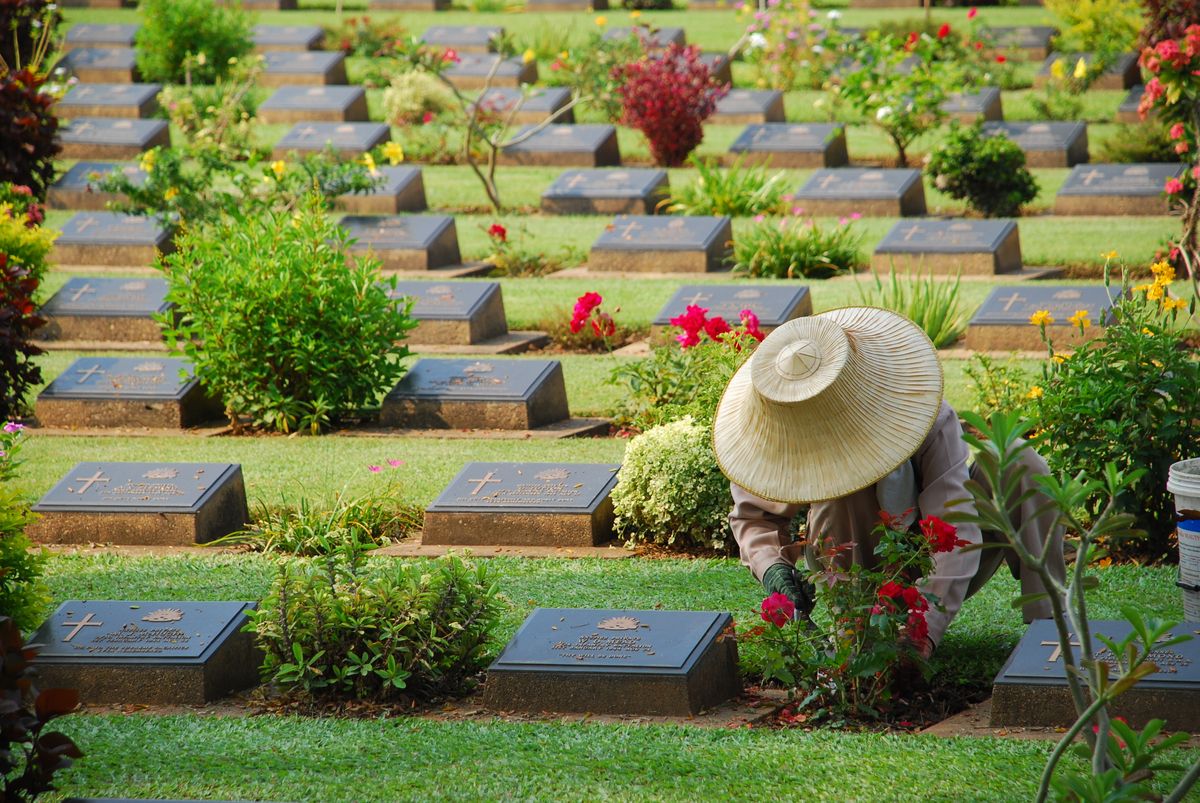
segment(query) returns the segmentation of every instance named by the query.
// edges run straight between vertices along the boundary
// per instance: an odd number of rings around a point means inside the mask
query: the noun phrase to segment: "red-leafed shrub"
[[[55,98],[42,90],[45,78],[29,70],[5,70],[0,66],[0,144],[0,182],[9,182],[30,187],[39,200],[44,199],[48,187],[54,180],[54,159],[61,147],[57,141],[58,121],[52,110]]]
[[[1139,49],[1150,47],[1165,39],[1183,39],[1185,30],[1189,25],[1200,24],[1200,0],[1144,0],[1143,5],[1147,21],[1142,28],[1138,45]]]
[[[671,167],[680,166],[703,139],[703,121],[713,113],[717,102],[728,91],[727,87],[715,81],[707,65],[701,61],[699,49],[693,46],[682,47],[674,44],[660,56],[641,60],[614,68],[613,75],[619,82],[623,105],[622,122],[641,131],[647,138],[653,158],[658,165]]]

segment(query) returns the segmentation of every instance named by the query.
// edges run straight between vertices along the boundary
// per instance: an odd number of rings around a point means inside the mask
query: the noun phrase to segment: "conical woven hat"
[[[913,454],[931,430],[942,400],[943,376],[935,347],[920,328],[900,314],[874,307],[850,307],[789,321],[772,332],[731,379],[719,405],[714,425],[714,443],[719,467],[731,480],[761,498],[790,503],[822,501],[841,497],[876,483]]]

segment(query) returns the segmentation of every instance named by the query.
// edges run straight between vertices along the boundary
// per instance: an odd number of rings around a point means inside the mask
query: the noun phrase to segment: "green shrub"
[[[137,66],[144,81],[164,83],[211,83],[227,74],[231,66],[230,59],[240,59],[250,53],[252,46],[250,16],[237,5],[218,5],[211,0],[141,0],[139,10],[142,24],[136,36]]]
[[[744,216],[780,212],[786,188],[786,176],[781,170],[769,176],[764,166],[743,167],[745,156],[741,156],[728,169],[720,169],[718,160],[700,158],[694,154],[687,160],[699,172],[696,180],[677,188],[672,192],[668,209],[670,213],[699,216],[715,215]]]
[[[404,25],[394,18],[381,21],[365,15],[339,19],[335,22],[324,24],[324,43],[328,48],[342,51],[346,54],[368,58],[391,57],[403,49],[407,31]]]
[[[955,124],[931,153],[926,170],[939,190],[956,199],[964,200],[971,209],[987,217],[1010,217],[1019,215],[1021,206],[1037,197],[1038,184],[1026,167],[1026,156],[1018,145],[1002,133],[985,137],[980,126],[960,126]]]
[[[1097,147],[1094,157],[1095,161],[1105,163],[1168,163],[1180,161],[1180,155],[1175,152],[1176,141],[1169,137],[1169,127],[1152,119],[1143,123],[1119,125],[1111,136],[1101,141]]]
[[[612,493],[616,536],[629,546],[648,543],[687,548],[730,550],[733,543],[727,517],[731,506],[729,483],[718,467],[712,443],[711,424],[698,424],[689,416],[677,421],[652,428],[632,439],[627,446],[618,481]]]
[[[12,618],[20,629],[27,632],[36,628],[40,623],[51,600],[49,589],[41,578],[45,558],[43,553],[31,551],[33,545],[24,533],[26,528],[36,517],[12,481],[16,474],[23,435],[21,425],[8,421],[0,429],[0,611]]]
[[[860,284],[858,290],[863,303],[892,310],[910,319],[924,331],[938,349],[953,345],[967,329],[968,318],[960,303],[960,275],[951,280],[941,280],[930,274],[901,277],[897,271],[891,271],[887,284],[872,270],[873,283],[865,291]]]
[[[278,575],[248,625],[264,653],[263,678],[289,691],[301,691],[311,695],[387,701],[397,699],[424,700],[468,691],[496,647],[494,635],[502,604],[491,572],[483,564],[473,565],[456,556],[411,563],[389,558],[368,562],[353,554],[312,560],[294,559],[281,563]]]
[[[794,217],[777,220],[758,220],[757,225],[735,238],[733,246],[734,272],[754,277],[819,279],[850,271],[862,262],[860,250],[863,237],[845,217],[835,226],[821,226],[815,220]]]
[[[348,234],[328,217],[319,197],[308,196],[298,210],[255,209],[226,213],[209,225],[185,228],[177,243],[177,251],[163,259],[162,266],[169,284],[168,299],[177,305],[176,317],[162,318],[169,345],[192,360],[198,377],[223,403],[235,427],[245,415],[254,425],[286,432],[305,428],[315,433],[341,415],[375,403],[405,370],[398,361],[410,352],[399,343],[416,324],[408,315],[409,304],[399,305],[387,295],[395,280],[380,282],[377,260],[348,257]]]
[[[1145,21],[1141,2],[1137,0],[1046,0],[1045,7],[1061,21],[1061,33],[1054,44],[1060,52],[1094,52],[1102,62],[1109,63],[1116,56],[1133,51]]]
[[[37,329],[44,324],[34,300],[48,267],[47,260],[55,235],[53,231],[40,225],[44,214],[41,207],[33,198],[33,191],[29,186],[0,183],[0,420],[18,417],[27,410],[26,395],[42,381],[41,368],[34,359],[44,351],[33,342]]]
[[[228,74],[218,78],[214,84],[194,84],[190,86],[165,86],[160,95],[159,104],[166,110],[169,121],[182,135],[190,147],[209,151],[223,160],[244,161],[257,152],[254,143],[255,114],[258,107],[253,92],[264,68],[262,56],[238,59],[231,65]]]
[[[574,95],[581,98],[580,106],[606,122],[616,123],[622,116],[621,80],[618,76],[618,69],[642,57],[644,48],[636,34],[618,39],[604,39],[601,31],[592,30],[585,41],[563,50],[556,49],[551,56],[556,59],[550,66],[549,84],[569,87]],[[535,54],[545,49],[543,44],[535,43]]]
[[[1021,415],[1030,399],[1032,377],[1011,358],[1002,362],[983,354],[976,353],[971,356],[963,371],[968,380],[971,400],[970,410],[988,420],[996,412]]]
[[[382,96],[385,119],[395,125],[414,125],[431,122],[436,117],[457,108],[453,93],[435,76],[423,71],[412,70],[396,74]]]
[[[623,389],[621,406],[613,414],[618,425],[642,431],[652,427],[689,417],[703,425],[711,424],[719,400],[730,378],[750,352],[723,340],[705,340],[686,348],[679,348],[674,345],[654,349],[650,357],[620,364],[613,370],[608,382]]]

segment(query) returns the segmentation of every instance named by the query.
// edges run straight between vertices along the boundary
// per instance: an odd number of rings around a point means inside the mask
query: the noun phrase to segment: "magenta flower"
[[[400,466],[405,464],[405,461],[397,459],[389,459],[386,461],[390,467],[396,468]]]
[[[368,470],[373,473],[378,473],[383,469],[377,465],[368,465]]]
[[[25,429],[25,425],[14,422],[6,422],[3,427],[3,432],[10,434],[16,433]]]

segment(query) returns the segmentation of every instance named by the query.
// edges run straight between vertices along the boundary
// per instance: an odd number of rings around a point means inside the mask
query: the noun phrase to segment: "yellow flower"
[[[1175,279],[1175,270],[1166,260],[1151,264],[1151,271],[1155,278],[1155,282],[1164,285],[1168,284]]]
[[[1154,332],[1148,328],[1147,327],[1143,327],[1142,332],[1145,335],[1150,336],[1154,336]]]
[[[390,165],[394,166],[404,161],[405,155],[402,147],[399,142],[389,141],[382,147],[382,154],[388,161]]]
[[[568,51],[564,50],[559,53],[558,56],[560,60],[565,61],[569,60],[570,56]]]
[[[1088,310],[1084,309],[1079,309],[1073,315],[1068,318],[1069,323],[1073,326],[1079,327],[1081,330],[1085,329],[1091,325]]]
[[[1162,300],[1162,307],[1164,311],[1183,310],[1188,306],[1188,302],[1181,298],[1173,298],[1167,297]]]
[[[1065,63],[1063,59],[1059,58],[1052,63],[1050,68],[1051,76],[1056,79],[1061,80],[1065,77]]]
[[[1030,324],[1037,326],[1042,326],[1049,325],[1054,323],[1054,319],[1047,310],[1037,310],[1030,318]]]
[[[1110,261],[1116,259],[1118,256],[1118,251],[1112,250],[1101,254],[1101,257],[1105,259]]]
[[[1039,386],[1034,385],[1028,392],[1025,397],[1026,399],[1033,400],[1039,399],[1043,397],[1044,393],[1043,389]]]
[[[373,176],[377,175],[377,167],[373,156],[369,153],[364,153],[360,162],[368,169],[369,173]]]
[[[535,51],[531,48],[526,49],[522,55],[522,59],[523,63],[528,64],[532,62],[536,59],[536,55]]]
[[[1156,359],[1152,359],[1151,364],[1160,369],[1164,368],[1164,364],[1160,360]]]
[[[1156,301],[1164,298],[1164,288],[1162,284],[1155,283],[1146,290],[1146,296],[1148,300]]]
[[[1134,286],[1132,292],[1137,293],[1145,293],[1149,291],[1154,285],[1150,284],[1143,284]]]
[[[1054,354],[1052,360],[1057,364],[1062,364],[1066,362],[1069,355]]]
[[[1086,61],[1081,57],[1076,64],[1073,73],[1073,77],[1076,79],[1082,79],[1086,77],[1088,72],[1088,67]]]
[[[642,16],[642,12],[639,10],[632,10],[629,15],[631,19],[636,20]]]
[[[596,25],[602,27],[606,26],[607,22],[607,18],[602,15],[598,15],[594,20]]]
[[[286,163],[282,160],[277,160],[271,163],[270,168],[273,172],[277,180],[282,179],[287,167]]]
[[[169,187],[164,193],[164,200],[169,201],[173,199],[179,195],[179,190],[174,187]]]
[[[151,150],[144,153],[143,154],[140,161],[140,166],[141,170],[147,173],[153,172],[156,162],[157,150]]]

